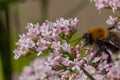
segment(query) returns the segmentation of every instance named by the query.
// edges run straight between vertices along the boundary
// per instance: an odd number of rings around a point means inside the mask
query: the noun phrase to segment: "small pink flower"
[[[61,45],[60,41],[56,42],[53,42],[51,46],[51,47],[55,53],[61,53],[62,49],[61,51]]]
[[[85,63],[85,61],[84,60],[80,60],[80,62],[79,66],[82,67]]]
[[[55,61],[60,62],[64,61],[63,60],[61,56],[57,56],[56,58],[55,56]]]
[[[82,56],[78,53],[76,57],[78,59],[82,58],[80,57]]]
[[[89,65],[85,65],[85,69],[91,74],[94,74],[96,72],[95,68]]]
[[[109,25],[114,25],[118,19],[119,18],[115,17],[109,16],[108,20],[105,22]]]
[[[70,23],[72,24],[70,25],[74,27],[70,29],[74,30],[72,31],[76,30],[77,26],[79,20],[76,18],[73,19],[72,18]]]
[[[102,52],[101,59],[107,59],[108,57],[108,55],[106,53]]]
[[[67,64],[68,67],[71,68],[76,65],[75,64],[75,63],[71,61],[70,60]]]
[[[76,45],[76,50],[80,50],[81,49],[80,45]]]
[[[96,6],[98,10],[105,8],[111,8],[114,14],[116,9],[117,10],[120,9],[120,1],[118,0],[91,0],[95,2],[95,6]]]
[[[89,55],[90,54],[90,50],[88,48],[85,52],[86,55]]]
[[[88,56],[88,61],[90,61],[95,57],[96,53],[93,52],[89,54],[91,55]]]
[[[108,1],[110,0],[96,0],[95,3],[95,5],[97,8],[99,10],[103,8],[108,7]]]

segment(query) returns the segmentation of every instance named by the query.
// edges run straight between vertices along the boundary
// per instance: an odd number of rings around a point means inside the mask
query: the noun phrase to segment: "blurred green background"
[[[18,80],[18,77],[24,66],[28,65],[32,59],[36,58],[36,55],[32,55],[28,57],[21,58],[17,60],[14,60],[14,56],[13,51],[16,47],[15,44],[19,38],[18,35],[26,32],[25,28],[26,24],[31,22],[34,23],[41,23],[45,20],[55,21],[57,19],[61,17],[66,18],[72,18],[77,17],[79,20],[78,31],[77,35],[79,35],[83,33],[89,28],[93,26],[107,26],[105,23],[109,15],[113,14],[111,10],[102,10],[100,15],[99,13],[94,5],[94,3],[92,3],[88,0],[0,0],[0,80]],[[116,12],[116,16],[118,14],[120,14],[120,12]]]

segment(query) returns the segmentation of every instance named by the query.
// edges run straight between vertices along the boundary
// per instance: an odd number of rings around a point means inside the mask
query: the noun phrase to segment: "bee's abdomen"
[[[113,52],[118,52],[120,49],[117,47],[109,43],[107,43],[105,44],[107,48]]]

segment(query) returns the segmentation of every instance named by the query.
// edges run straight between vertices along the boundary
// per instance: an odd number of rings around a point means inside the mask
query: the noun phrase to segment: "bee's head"
[[[85,44],[83,45],[88,45],[88,44],[92,45],[93,41],[92,36],[90,33],[85,33],[82,37],[83,41],[84,39]]]

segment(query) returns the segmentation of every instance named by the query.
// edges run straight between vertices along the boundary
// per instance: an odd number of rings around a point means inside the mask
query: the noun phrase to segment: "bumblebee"
[[[117,35],[118,34],[111,30],[114,29],[114,26],[108,28],[98,27],[94,27],[88,30],[88,32],[84,33],[82,37],[78,39],[81,40],[79,39],[84,39],[84,45],[82,46],[93,45],[91,46],[96,45],[98,48],[98,52],[97,50],[98,53],[105,52],[108,56],[107,62],[110,63],[108,62],[112,62],[111,56],[108,50],[108,49],[112,51],[114,53],[118,52],[120,49],[120,37]]]

